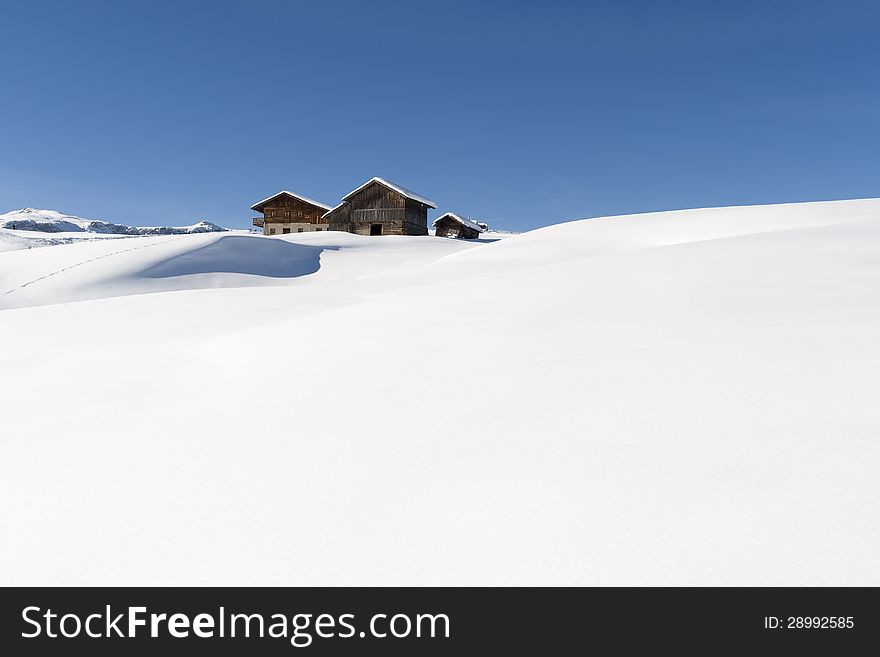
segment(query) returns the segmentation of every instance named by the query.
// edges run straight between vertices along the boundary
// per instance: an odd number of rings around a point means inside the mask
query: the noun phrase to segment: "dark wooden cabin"
[[[428,235],[427,212],[429,208],[437,208],[432,201],[400,186],[378,177],[374,177],[345,196],[340,204],[325,214],[322,219],[329,224],[330,230],[344,231],[362,235]]]
[[[330,207],[301,195],[287,191],[282,191],[255,204],[251,209],[263,213],[263,218],[253,218],[253,225],[263,228],[264,235],[297,233],[328,230],[329,226],[321,217],[326,214]]]
[[[439,237],[443,237],[467,239],[477,239],[488,228],[486,224],[475,222],[469,219],[465,219],[456,214],[451,212],[447,212],[436,219],[433,223],[435,230],[435,235]]]

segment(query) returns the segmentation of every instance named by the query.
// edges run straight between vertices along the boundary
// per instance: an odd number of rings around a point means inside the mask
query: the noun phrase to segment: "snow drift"
[[[220,234],[144,237],[129,251],[114,240],[0,254],[0,404],[1,584],[547,584],[880,585],[877,465],[880,461],[880,297],[880,200],[854,201],[682,211],[571,222],[489,243],[317,233],[277,238]]]

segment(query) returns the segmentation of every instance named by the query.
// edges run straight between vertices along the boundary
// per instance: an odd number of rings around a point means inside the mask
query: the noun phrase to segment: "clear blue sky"
[[[205,218],[227,226],[247,226],[252,203],[280,189],[291,189],[331,204],[372,175],[384,176],[436,200],[440,205],[515,231],[587,216],[692,207],[880,196],[880,2],[838,0],[651,2],[370,1],[358,2],[255,0],[177,1],[0,0],[0,212],[28,205],[133,224],[182,224]]]

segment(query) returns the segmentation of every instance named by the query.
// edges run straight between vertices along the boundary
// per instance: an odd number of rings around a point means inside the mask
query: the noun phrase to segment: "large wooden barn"
[[[486,231],[488,227],[487,224],[476,222],[462,217],[452,212],[447,212],[434,220],[432,225],[435,229],[435,235],[439,237],[445,237],[467,239],[474,239],[479,238],[480,234]]]
[[[282,191],[253,205],[251,209],[262,213],[263,217],[253,219],[253,225],[263,228],[263,235],[269,235],[296,233],[329,230],[329,225],[321,218],[331,207],[290,191]]]
[[[434,202],[403,187],[378,177],[375,177],[343,197],[342,203],[323,215],[322,221],[328,222],[330,230],[350,232],[363,235],[428,235],[427,212],[429,208],[437,208]]]

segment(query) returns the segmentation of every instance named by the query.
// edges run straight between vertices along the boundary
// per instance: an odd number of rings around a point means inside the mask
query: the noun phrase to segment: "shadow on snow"
[[[312,246],[271,239],[257,239],[241,236],[224,236],[211,244],[169,259],[141,272],[144,277],[161,278],[197,274],[220,273],[236,273],[278,278],[293,278],[318,272],[320,265],[320,253],[328,247]]]

